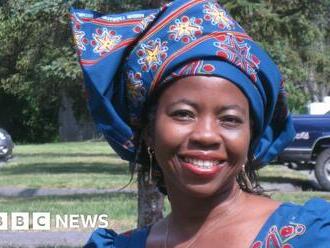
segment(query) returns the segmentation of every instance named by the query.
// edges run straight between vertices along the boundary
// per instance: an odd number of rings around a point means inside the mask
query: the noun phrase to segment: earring
[[[253,188],[252,184],[245,170],[245,164],[243,164],[241,173],[242,175],[242,177],[247,188],[247,189],[252,190]]]
[[[148,145],[147,150],[149,158],[149,175],[148,180],[149,184],[152,184],[152,180],[153,166],[153,152],[152,150]]]

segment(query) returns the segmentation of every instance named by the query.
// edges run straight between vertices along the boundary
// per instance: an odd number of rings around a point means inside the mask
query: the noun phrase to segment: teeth
[[[219,161],[215,160],[202,160],[190,158],[184,158],[183,160],[188,163],[192,164],[198,167],[207,169],[219,164]]]

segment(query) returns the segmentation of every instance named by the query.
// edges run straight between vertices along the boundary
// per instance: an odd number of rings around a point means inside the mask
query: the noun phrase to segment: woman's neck
[[[238,183],[234,183],[233,186],[224,191],[214,195],[214,196],[205,198],[197,197],[192,196],[192,194],[169,194],[169,198],[171,203],[172,210],[171,215],[172,221],[175,222],[175,225],[181,228],[189,227],[188,228],[194,229],[203,225],[207,225],[216,219],[225,221],[233,218],[227,218],[234,216],[241,209],[242,205],[242,197],[241,190],[237,184]]]

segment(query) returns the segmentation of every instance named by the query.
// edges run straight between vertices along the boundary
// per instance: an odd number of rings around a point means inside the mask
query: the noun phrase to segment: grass
[[[277,192],[272,194],[272,199],[278,200],[284,202],[291,202],[299,204],[302,204],[312,198],[322,198],[328,201],[330,201],[330,193],[328,192],[292,192],[288,193],[284,192]]]
[[[284,166],[276,165],[268,165],[258,171],[260,180],[266,182],[292,182],[292,180],[297,180],[306,181],[310,180],[311,176],[306,173],[306,171],[296,171],[288,168]]]
[[[3,164],[0,168],[0,187],[45,188],[76,189],[82,188],[87,189],[119,189],[128,183],[130,179],[128,168],[128,163],[122,160],[114,153],[106,142],[70,142],[68,143],[60,143],[36,145],[17,145],[14,150],[14,158]],[[53,222],[55,215],[74,214],[92,215],[97,214],[108,214],[109,218],[109,227],[119,231],[134,228],[136,225],[137,211],[137,202],[136,195],[119,193],[115,194],[89,195],[61,196],[34,197],[24,198],[0,198],[0,212],[50,212]],[[132,183],[127,189],[136,189],[136,183]]]
[[[55,215],[60,215],[63,219],[65,215],[71,215],[76,214],[83,215],[108,214],[109,226],[107,227],[120,231],[127,230],[136,227],[137,205],[137,198],[136,194],[128,194],[118,193],[116,194],[84,195],[54,196],[23,198],[0,198],[1,212],[6,212],[10,213],[15,212],[49,212],[51,216],[51,220],[53,224],[51,230],[56,232],[55,223]],[[80,228],[65,228],[60,230],[62,231],[71,230],[69,231],[80,230],[84,230],[80,224]]]
[[[61,143],[37,145],[19,145],[14,148],[14,158],[0,168],[0,186],[10,186],[34,188],[89,188],[104,189],[111,188],[116,189],[120,188],[128,183],[130,178],[128,170],[128,163],[117,157],[106,142],[74,142],[70,143]],[[135,189],[135,184],[130,186]]]

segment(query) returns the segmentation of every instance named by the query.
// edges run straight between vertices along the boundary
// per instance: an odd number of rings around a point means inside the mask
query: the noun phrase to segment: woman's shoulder
[[[264,225],[252,247],[264,247],[265,244],[281,244],[282,246],[289,245],[288,247],[299,247],[303,244],[306,247],[328,247],[330,240],[330,203],[321,198],[315,198],[307,201],[305,204],[301,205],[289,202],[282,203],[274,213],[270,217]]]
[[[302,205],[297,204],[289,202],[284,202],[278,210],[278,214],[281,216],[284,215],[288,215],[295,218],[310,219],[321,218],[326,219],[330,222],[330,202],[320,198],[314,198],[307,201]]]
[[[321,198],[313,198],[307,201],[303,204],[299,204],[291,202],[282,202],[276,201],[272,199],[258,196],[252,196],[250,200],[249,204],[255,206],[255,210],[260,213],[263,209],[266,213],[270,212],[273,214],[270,214],[271,219],[289,219],[287,218],[295,219],[299,218],[308,219],[321,218],[325,219],[330,220],[330,202],[327,201]]]
[[[144,247],[149,231],[150,227],[145,227],[143,228],[130,230],[120,234],[111,229],[99,228],[94,231],[91,235],[89,239],[84,248],[115,248]]]
[[[315,230],[322,231],[326,229],[329,234],[330,232],[330,203],[324,199],[318,198],[314,198],[307,201],[302,205],[289,202],[284,203],[274,212],[272,220],[276,223],[282,223],[280,222],[298,224],[302,227],[307,230]]]

